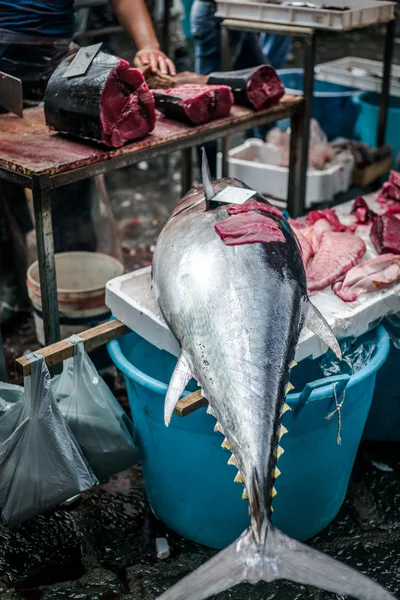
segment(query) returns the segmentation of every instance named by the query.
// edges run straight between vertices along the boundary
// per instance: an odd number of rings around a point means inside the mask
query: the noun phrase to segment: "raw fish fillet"
[[[342,281],[334,282],[333,290],[344,302],[351,302],[357,300],[360,295],[369,292],[380,290],[400,281],[400,256],[392,254],[386,254],[374,258],[349,270]]]
[[[214,228],[226,246],[230,246],[257,243],[285,242],[285,236],[276,221],[260,214],[250,213],[244,213],[240,214],[235,214],[222,221],[215,224]]]
[[[400,220],[392,214],[385,214],[377,217],[375,220],[370,233],[371,240],[376,250],[380,254],[389,253],[400,254]]]
[[[66,58],[57,68],[50,79],[46,89],[44,107],[47,125],[56,131],[81,138],[100,142],[110,147],[117,148],[128,142],[144,137],[154,128],[155,122],[154,99],[140,71],[131,67],[127,61],[114,56],[99,52],[94,59],[85,75],[69,78],[63,76],[73,57]]]
[[[323,289],[330,285],[347,272],[350,268],[354,266],[365,253],[366,249],[364,241],[359,237],[350,233],[344,232],[324,232],[321,237],[320,243],[316,254],[307,268],[307,288],[310,293]]]
[[[324,219],[321,219],[315,223],[309,230],[306,234],[306,236],[311,246],[312,254],[317,253],[321,241],[322,235],[326,232],[332,232],[333,230],[329,222]]]
[[[304,266],[306,267],[309,261],[313,255],[313,250],[311,245],[308,239],[303,234],[300,230],[296,230],[295,234],[299,242],[302,252],[302,257]]]
[[[307,214],[306,221],[307,225],[313,225],[319,220],[324,219],[330,224],[333,231],[346,231],[346,226],[341,224],[334,210],[329,208],[319,210],[314,210]]]
[[[228,116],[233,104],[233,95],[229,86],[219,85],[199,85],[185,84],[166,90],[154,90],[154,95],[156,108],[168,118],[184,121],[197,125],[206,123],[212,120]]]
[[[228,85],[234,93],[235,103],[241,105],[248,106],[257,110],[269,108],[277,104],[284,94],[285,90],[284,86],[273,67],[266,65],[263,65],[238,71],[211,73],[208,77],[207,84]]]
[[[391,183],[397,187],[398,188],[400,188],[400,173],[396,171],[392,170],[390,172],[389,179],[389,183]]]
[[[380,202],[383,200],[389,200],[400,201],[400,190],[397,186],[390,182],[383,183],[383,185],[377,198],[377,201]]]

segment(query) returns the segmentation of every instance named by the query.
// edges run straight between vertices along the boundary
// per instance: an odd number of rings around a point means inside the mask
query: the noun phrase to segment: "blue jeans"
[[[216,4],[211,2],[206,2],[202,0],[195,0],[192,6],[191,15],[191,32],[194,40],[195,62],[195,72],[206,75],[212,72],[219,71],[221,67],[221,43],[220,29],[221,19],[215,16]],[[263,44],[270,44],[269,52],[281,61],[286,48],[285,60],[290,48],[291,39],[284,36],[266,36],[270,38],[283,38],[284,42],[276,40],[271,45],[271,41],[265,38],[266,34],[259,40],[256,34],[252,32],[230,31],[231,49],[231,62],[233,71],[253,67],[269,62],[269,58],[264,55],[260,41],[263,40]],[[215,178],[216,166],[216,142],[209,142],[205,146],[210,166],[211,175]],[[251,135],[264,139],[272,125],[268,125],[252,130]]]

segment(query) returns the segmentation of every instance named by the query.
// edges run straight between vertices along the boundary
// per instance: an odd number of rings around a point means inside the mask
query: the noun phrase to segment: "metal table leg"
[[[162,40],[162,49],[165,54],[169,57],[170,47],[170,12],[171,4],[170,0],[164,0],[163,7],[163,17]]]
[[[192,148],[181,151],[182,169],[181,175],[182,185],[182,195],[186,194],[192,187]]]
[[[303,170],[303,162],[302,158],[303,148],[304,124],[304,110],[305,104],[291,117],[291,128],[290,151],[288,185],[287,208],[290,216],[294,218],[304,214],[305,204],[305,196],[307,171]]]
[[[387,24],[384,55],[384,68],[382,85],[379,118],[377,136],[377,147],[382,146],[385,142],[385,137],[387,121],[387,115],[390,87],[390,79],[395,36],[396,26],[396,20],[392,20]]]
[[[8,383],[8,376],[6,364],[4,348],[2,335],[1,330],[1,326],[0,329],[0,381]]]
[[[222,22],[221,27],[221,71],[228,71],[232,69],[230,46],[230,31]],[[227,178],[228,174],[228,152],[230,148],[230,140],[229,136],[226,136],[219,141],[219,150],[222,154],[222,176]]]
[[[45,342],[47,346],[60,340],[60,329],[57,296],[57,286],[54,253],[54,245],[51,208],[51,199],[49,179],[42,176],[43,177],[34,177],[32,181],[32,190],[35,220],[37,246],[42,307],[43,312],[44,332]]]
[[[315,56],[316,46],[316,32],[314,31],[312,35],[304,39],[305,46],[304,57],[304,68],[303,95],[305,102],[303,128],[303,140],[301,162],[301,168],[304,176],[300,178],[299,184],[302,186],[298,191],[299,197],[305,200],[306,194],[306,189],[309,147],[309,131],[312,114],[314,79]],[[305,213],[303,204],[303,210],[301,214]]]

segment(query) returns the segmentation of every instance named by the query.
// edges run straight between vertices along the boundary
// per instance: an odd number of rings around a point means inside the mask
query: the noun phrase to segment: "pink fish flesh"
[[[316,254],[307,268],[307,285],[309,293],[324,289],[338,279],[357,263],[361,257],[365,254],[366,248],[364,241],[359,237],[350,233],[344,232],[323,232]]]
[[[322,219],[326,220],[330,224],[333,231],[346,231],[346,226],[341,224],[334,210],[329,208],[320,210],[314,210],[307,214],[306,221],[307,225],[314,225],[317,221]]]
[[[376,218],[377,214],[371,210],[365,200],[362,196],[358,196],[355,200],[352,207],[351,213],[356,215],[358,222],[362,224],[366,224],[372,222]]]
[[[262,215],[250,213],[244,213],[233,215],[221,222],[215,223],[214,228],[226,246],[241,245],[255,243],[284,242],[286,241],[282,231],[275,221]]]
[[[345,302],[353,302],[362,294],[382,289],[388,287],[392,284],[400,281],[400,255],[386,254],[374,258],[350,269],[346,274],[343,281],[337,281],[333,286],[333,292]]]
[[[250,211],[258,211],[275,216],[279,218],[284,218],[282,211],[275,206],[256,201],[249,201],[242,204],[229,206],[227,209],[228,214],[231,215],[237,214],[246,213]]]

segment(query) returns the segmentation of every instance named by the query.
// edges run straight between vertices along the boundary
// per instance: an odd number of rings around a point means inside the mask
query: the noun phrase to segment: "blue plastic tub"
[[[191,26],[190,20],[191,10],[194,0],[182,0],[183,12],[183,18],[181,19],[181,23],[183,32],[186,39],[192,39]]]
[[[313,116],[319,123],[329,140],[339,137],[352,138],[358,113],[358,107],[351,99],[359,94],[359,90],[348,86],[344,86],[315,79],[314,84],[313,107]],[[303,93],[303,69],[284,69],[277,71],[284,85],[287,93],[292,94],[299,95]]]
[[[154,347],[136,334],[132,333],[122,338],[111,342],[108,347],[112,359],[125,375],[129,400],[137,435],[143,454],[143,474],[148,499],[156,515],[177,533],[199,543],[216,548],[223,548],[231,542],[247,527],[249,520],[247,503],[241,499],[242,486],[233,482],[236,469],[226,464],[230,454],[221,448],[222,435],[213,431],[215,420],[203,408],[183,418],[173,415],[169,429],[164,426],[163,415],[164,395],[176,361],[175,357]],[[367,334],[377,341],[378,347],[370,363],[353,376],[344,375],[314,381],[317,371],[313,360],[306,360],[293,370],[292,382],[303,392],[288,395],[288,402],[294,409],[284,415],[284,423],[290,432],[282,439],[285,452],[279,460],[279,468],[282,473],[276,483],[278,494],[274,500],[273,522],[288,534],[300,540],[308,539],[326,527],[335,517],[343,502],[352,468],[372,399],[376,373],[385,360],[389,349],[389,337],[382,326]],[[325,417],[335,409],[334,388],[339,402],[345,392],[342,411],[341,446],[337,444],[338,420],[336,413],[329,421]],[[192,391],[197,387],[193,380],[187,388]]]
[[[359,109],[354,131],[356,138],[372,146],[376,146],[377,138],[377,131],[381,98],[380,94],[373,92],[363,92],[352,98],[355,105]],[[388,116],[386,131],[385,143],[389,144],[393,146],[393,166],[394,168],[397,155],[400,151],[400,97],[395,97],[391,96],[389,99]]]

